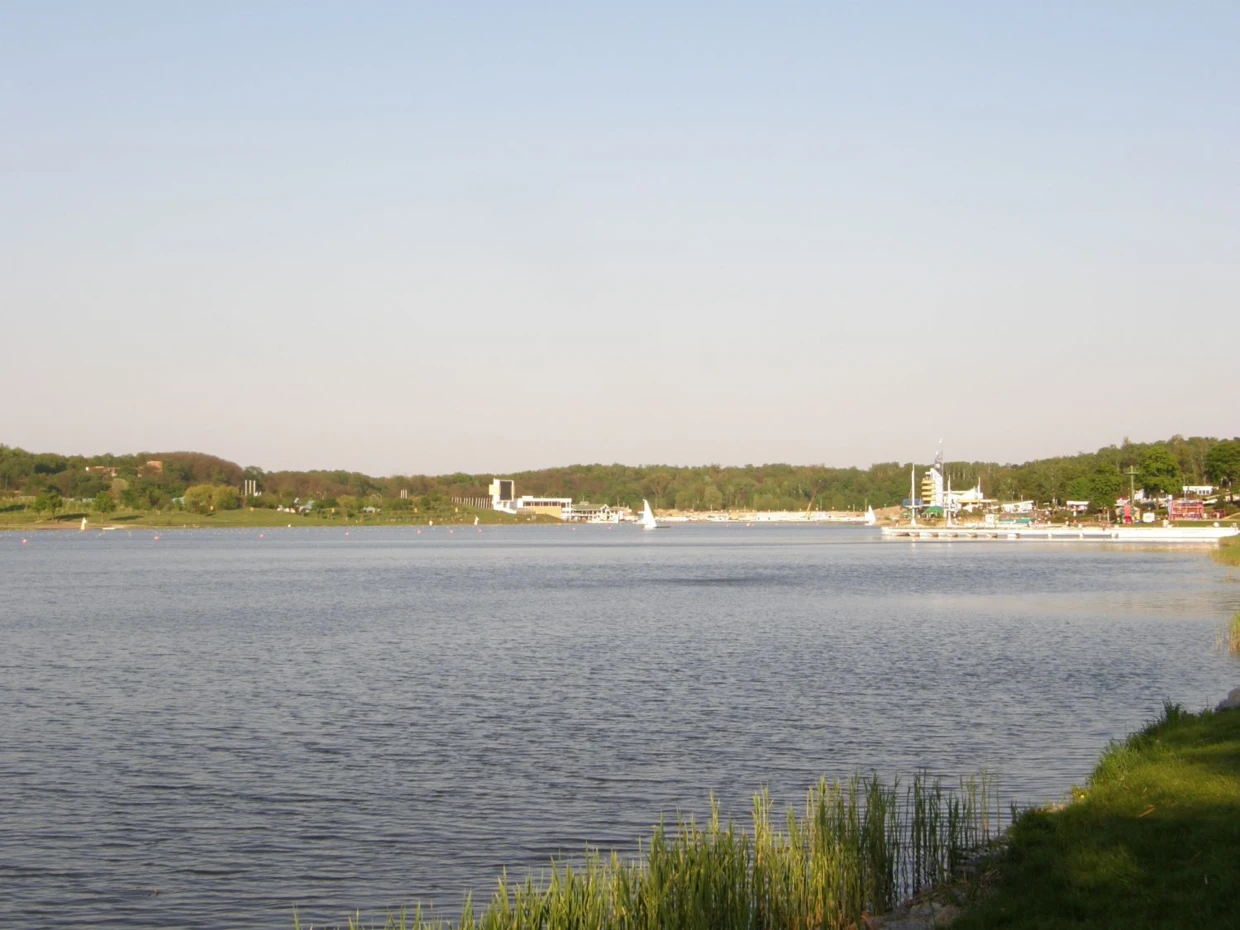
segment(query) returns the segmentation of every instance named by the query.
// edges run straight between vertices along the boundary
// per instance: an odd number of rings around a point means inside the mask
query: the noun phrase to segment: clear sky
[[[13,2],[0,6],[0,443],[65,454],[193,449],[268,468],[351,468],[375,474],[506,471],[580,462],[857,464],[929,459],[942,438],[949,458],[1018,461],[1122,441],[1240,433],[1240,3],[907,3],[546,4]]]

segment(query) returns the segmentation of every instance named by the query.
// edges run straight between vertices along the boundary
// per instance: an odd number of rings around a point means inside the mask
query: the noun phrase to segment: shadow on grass
[[[1061,810],[1028,812],[1011,828],[1009,849],[1000,865],[1001,877],[993,893],[953,925],[960,928],[1003,927],[1145,927],[1240,928],[1240,710],[1189,716],[1149,728],[1108,751],[1083,795]]]

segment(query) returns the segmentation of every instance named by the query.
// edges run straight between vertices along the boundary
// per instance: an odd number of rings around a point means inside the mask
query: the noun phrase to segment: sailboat
[[[869,526],[877,525],[877,518],[872,506],[867,506],[864,518],[864,525]]]
[[[639,522],[644,529],[649,531],[660,527],[656,520],[650,507],[648,500],[643,499],[643,512]]]

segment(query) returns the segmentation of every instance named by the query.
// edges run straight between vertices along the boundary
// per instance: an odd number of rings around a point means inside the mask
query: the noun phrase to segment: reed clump
[[[1219,649],[1232,654],[1240,653],[1240,612],[1236,612],[1232,618],[1221,626],[1216,637]]]
[[[1240,567],[1240,537],[1231,537],[1220,541],[1219,545],[1211,551],[1212,558],[1222,564]]]
[[[945,788],[939,780],[920,773],[902,793],[898,783],[884,784],[876,776],[831,783],[824,779],[808,791],[802,812],[790,808],[779,818],[767,790],[755,795],[750,832],[722,814],[714,798],[706,825],[681,816],[671,831],[661,822],[631,859],[590,849],[579,861],[554,861],[543,875],[515,882],[503,874],[487,906],[478,914],[469,896],[456,924],[403,912],[387,916],[385,930],[553,930],[583,928],[717,930],[775,928],[838,930],[862,926],[866,915],[886,912],[921,891],[953,880],[968,861],[999,836],[1002,814],[990,774],[962,779],[957,787]],[[361,920],[349,920],[350,930],[361,930]]]

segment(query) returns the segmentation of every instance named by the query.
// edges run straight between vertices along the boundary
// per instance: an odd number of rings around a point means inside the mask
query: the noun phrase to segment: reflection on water
[[[352,530],[241,531],[35,535],[30,544],[0,533],[0,924],[87,926],[290,926],[293,903],[307,925],[422,899],[454,913],[467,885],[486,895],[495,876],[594,844],[629,846],[663,812],[702,811],[711,792],[744,818],[752,792],[766,783],[778,800],[797,802],[816,777],[874,770],[889,776],[924,768],[951,777],[989,766],[1018,799],[1056,798],[1087,774],[1102,746],[1156,714],[1165,698],[1201,708],[1235,686],[1236,661],[1213,651],[1215,627],[1240,605],[1240,588],[1201,553],[1079,546],[885,543],[861,528],[711,526],[646,533],[626,527]]]

